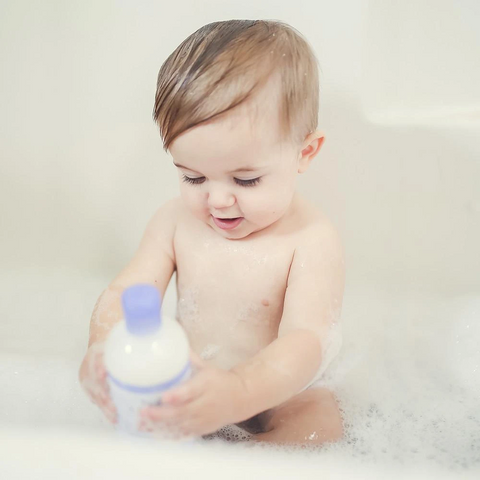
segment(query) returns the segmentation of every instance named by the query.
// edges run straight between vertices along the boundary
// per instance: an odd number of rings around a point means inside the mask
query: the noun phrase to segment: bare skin
[[[321,445],[327,442],[334,442],[340,440],[343,436],[343,425],[337,402],[333,393],[326,388],[316,387],[307,390],[295,396],[287,402],[260,414],[249,421],[238,423],[241,428],[254,435],[248,440],[255,442],[265,442],[278,444],[310,446]]]
[[[121,318],[120,294],[127,286],[141,282],[156,285],[162,297],[173,273],[177,274],[177,319],[187,332],[193,355],[199,357],[199,371],[188,381],[163,395],[163,405],[143,409],[141,429],[168,428],[186,435],[207,435],[228,424],[239,423],[245,428],[254,423],[261,426],[254,434],[254,441],[315,444],[338,440],[343,434],[340,412],[332,392],[322,388],[304,390],[322,364],[330,329],[339,319],[344,287],[344,262],[339,237],[326,216],[296,192],[296,176],[305,171],[322,146],[324,137],[321,131],[310,132],[301,145],[279,140],[278,115],[274,99],[268,97],[269,89],[262,97],[257,120],[252,123],[242,105],[227,117],[195,127],[179,136],[171,145],[171,151],[180,179],[180,198],[172,200],[158,210],[149,223],[135,256],[101,296],[91,322],[89,348],[79,373],[82,384],[92,399],[115,421],[115,409],[105,396],[106,388],[103,370],[93,349],[103,342],[112,326]],[[242,222],[231,229],[223,229],[215,219],[241,218]]]
[[[177,284],[178,298],[177,319],[187,331],[192,349],[208,363],[224,369],[228,369],[256,354],[276,338],[282,314],[286,283],[294,251],[300,236],[308,232],[309,226],[329,222],[312,204],[296,195],[289,215],[269,233],[250,237],[247,241],[233,242],[219,236],[207,226],[191,217],[188,211],[179,203],[179,216],[174,243],[177,265]],[[325,388],[311,388],[300,393],[278,406],[258,415],[256,419],[264,432],[254,434],[254,441],[281,443],[305,443],[310,445],[339,440],[343,434],[342,422],[338,406],[333,394]],[[248,431],[248,421],[239,425]],[[274,241],[275,236],[282,241]]]

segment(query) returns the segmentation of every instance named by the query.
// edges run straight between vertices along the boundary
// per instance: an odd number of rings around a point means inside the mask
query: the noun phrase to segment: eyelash
[[[244,187],[249,187],[254,186],[260,182],[260,177],[258,177],[258,178],[247,180],[234,179],[237,184]],[[183,175],[183,181],[194,185],[198,185],[204,182],[204,177],[194,178],[188,177],[185,175]]]

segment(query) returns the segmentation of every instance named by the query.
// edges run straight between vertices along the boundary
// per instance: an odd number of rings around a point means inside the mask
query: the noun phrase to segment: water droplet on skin
[[[221,348],[220,346],[213,344],[208,344],[202,351],[200,355],[200,357],[204,360],[208,360],[216,356]]]
[[[199,309],[197,301],[198,295],[198,289],[182,289],[182,295],[178,300],[176,317],[186,328],[198,330],[201,326],[201,321]]]

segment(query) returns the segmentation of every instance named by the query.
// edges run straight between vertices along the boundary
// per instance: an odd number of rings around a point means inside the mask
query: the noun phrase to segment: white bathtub
[[[98,294],[107,279],[89,278],[67,271],[31,271],[16,272],[1,285],[3,314],[0,330],[0,447],[0,478],[85,478],[128,478],[136,472],[143,478],[161,478],[168,471],[168,478],[188,478],[200,472],[210,478],[240,478],[261,473],[265,478],[306,478],[314,474],[337,478],[477,478],[479,463],[480,430],[478,426],[479,386],[467,373],[475,374],[478,349],[465,335],[479,336],[480,298],[472,295],[446,299],[436,295],[393,292],[377,286],[347,291],[344,309],[345,352],[330,371],[351,425],[351,438],[356,438],[356,445],[346,443],[320,452],[286,454],[241,444],[205,442],[188,447],[165,443],[151,445],[119,437],[97,409],[82,392],[77,379],[77,372],[88,336],[88,317]],[[171,316],[176,296],[170,287],[165,299],[164,311]],[[456,336],[462,341],[462,349],[451,342]],[[460,397],[452,385],[463,388]],[[476,442],[476,453],[468,447]],[[464,355],[467,348],[471,357]]]
[[[8,0],[0,4],[2,75],[0,79],[0,216],[0,256],[0,479],[73,478],[248,478],[479,478],[480,474],[480,141],[478,2],[441,0],[417,2],[346,1],[305,3],[307,14],[299,12],[296,2],[247,2],[183,2],[165,7],[164,2],[16,2]],[[277,16],[301,30],[315,47],[322,67],[321,125],[327,141],[306,175],[300,177],[299,190],[324,209],[341,231],[347,254],[347,281],[343,312],[344,347],[326,379],[336,390],[348,424],[347,441],[315,453],[277,453],[240,444],[204,443],[185,448],[174,444],[144,444],[119,438],[79,388],[77,372],[87,344],[89,319],[99,294],[133,254],[146,222],[158,205],[177,194],[176,174],[150,121],[155,79],[161,62],[185,37],[206,22],[230,18],[270,18]],[[170,287],[164,302],[165,313],[173,315],[176,295]]]

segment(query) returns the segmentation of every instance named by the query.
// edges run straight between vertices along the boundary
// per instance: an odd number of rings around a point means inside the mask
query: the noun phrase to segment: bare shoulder
[[[165,230],[173,235],[178,221],[182,213],[183,207],[183,203],[180,197],[176,197],[169,200],[160,206],[155,212],[149,222],[147,227],[153,231]]]
[[[152,239],[164,248],[164,250],[174,259],[174,252],[173,243],[177,224],[183,213],[184,207],[180,197],[175,197],[162,204],[155,212],[149,221],[146,228],[146,236]]]
[[[344,250],[342,240],[337,228],[323,211],[310,201],[303,197],[298,197],[298,216],[301,227],[298,234],[296,242],[296,251],[302,250],[311,254],[321,255],[323,254],[339,256],[343,262]]]
[[[310,201],[303,197],[299,197],[298,202],[298,217],[301,224],[297,241],[299,246],[319,242],[323,243],[326,242],[338,245],[339,248],[343,248],[341,238],[337,228],[324,212]]]

